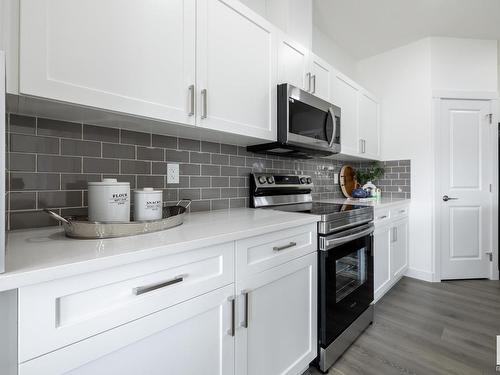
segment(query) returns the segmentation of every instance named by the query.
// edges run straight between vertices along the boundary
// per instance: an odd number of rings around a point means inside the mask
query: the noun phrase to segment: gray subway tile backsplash
[[[8,118],[10,150],[7,156],[9,172],[8,216],[10,230],[59,224],[40,211],[46,206],[63,215],[85,215],[87,202],[87,183],[105,178],[116,178],[130,183],[132,189],[143,187],[152,187],[163,190],[164,200],[172,203],[184,198],[192,199],[191,212],[243,207],[249,206],[249,174],[256,171],[291,174],[298,173],[312,175],[315,184],[314,199],[328,199],[342,197],[339,186],[333,184],[333,175],[339,172],[344,162],[324,159],[310,160],[298,160],[248,153],[245,147],[102,127],[92,125],[10,114]],[[374,181],[386,197],[410,197],[410,183],[411,169],[409,160],[382,162],[387,171],[380,181]],[[166,181],[167,163],[177,163],[180,167],[179,183],[173,184]],[[366,165],[354,161],[353,166],[362,168]]]

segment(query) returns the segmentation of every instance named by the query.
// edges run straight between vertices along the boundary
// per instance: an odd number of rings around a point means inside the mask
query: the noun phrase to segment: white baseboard
[[[433,273],[428,271],[410,268],[408,268],[405,274],[405,276],[412,278],[430,282],[435,282]]]

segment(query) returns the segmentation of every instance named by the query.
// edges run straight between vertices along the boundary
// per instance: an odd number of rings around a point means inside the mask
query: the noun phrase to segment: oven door
[[[366,225],[329,236],[320,237],[319,264],[319,338],[321,347],[326,348],[357,318],[366,310],[373,301],[373,224]]]
[[[284,84],[278,90],[279,95],[278,104],[281,108],[281,112],[287,117],[282,118],[278,115],[278,129],[282,129],[284,143],[336,152],[340,152],[340,108],[292,85]],[[285,124],[281,123],[282,120]]]

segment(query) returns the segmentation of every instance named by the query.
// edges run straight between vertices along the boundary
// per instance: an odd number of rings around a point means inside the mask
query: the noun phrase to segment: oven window
[[[366,248],[362,248],[355,252],[336,260],[336,301],[337,303],[350,294],[366,282],[368,273],[366,257]]]
[[[289,103],[289,131],[295,134],[311,138],[328,142],[325,125],[328,117],[328,112],[326,112],[299,101],[295,100]]]

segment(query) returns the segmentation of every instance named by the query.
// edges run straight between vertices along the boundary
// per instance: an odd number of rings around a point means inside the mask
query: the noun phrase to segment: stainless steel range
[[[325,373],[331,366],[356,339],[373,320],[373,207],[313,201],[311,193],[314,185],[310,175],[277,175],[257,173],[250,176],[250,205],[256,208],[269,208],[286,211],[312,214],[320,216],[318,224],[318,339],[318,356],[314,364]]]

